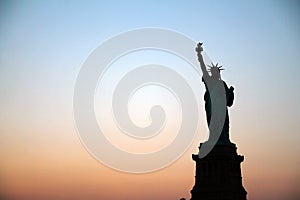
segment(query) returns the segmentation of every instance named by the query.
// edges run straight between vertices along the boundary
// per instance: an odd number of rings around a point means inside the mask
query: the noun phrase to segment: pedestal
[[[235,145],[216,145],[208,155],[201,159],[195,154],[192,155],[193,160],[196,162],[196,169],[195,184],[191,192],[192,200],[246,200],[246,195],[247,193],[242,184],[242,180],[240,163],[243,162],[244,158],[243,156],[237,154]]]

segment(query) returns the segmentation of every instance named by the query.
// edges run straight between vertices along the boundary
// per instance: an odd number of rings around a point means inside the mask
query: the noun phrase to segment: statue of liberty
[[[229,122],[228,107],[232,106],[234,99],[234,89],[231,85],[229,89],[227,85],[221,78],[222,66],[215,65],[212,63],[207,69],[202,56],[202,43],[199,43],[196,48],[201,69],[203,74],[202,79],[205,85],[206,91],[204,96],[205,104],[206,117],[209,130],[209,138],[207,142],[200,143],[199,152],[197,155],[193,153],[192,158],[196,163],[196,167],[195,184],[191,192],[192,197],[191,200],[205,199],[208,200],[224,199],[237,200],[246,200],[247,193],[242,184],[241,168],[240,164],[244,161],[244,156],[238,155],[236,151],[237,149],[236,145],[230,142],[229,135]]]
[[[218,145],[235,145],[230,142],[229,135],[229,118],[228,111],[227,107],[231,107],[233,103],[234,97],[234,88],[231,86],[229,89],[227,85],[221,78],[222,66],[212,64],[211,66],[208,65],[209,69],[207,69],[203,59],[202,54],[203,49],[202,47],[202,43],[198,43],[196,50],[198,57],[198,61],[200,62],[200,66],[203,74],[202,81],[204,82],[206,90],[204,97],[205,103],[205,107],[207,123],[209,128],[209,141],[213,140]],[[211,120],[213,117],[213,123]]]

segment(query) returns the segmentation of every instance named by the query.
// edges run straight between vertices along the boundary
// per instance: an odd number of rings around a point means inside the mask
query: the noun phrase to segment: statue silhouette
[[[207,69],[201,54],[203,50],[202,43],[199,43],[196,48],[198,54],[198,58],[203,75],[202,80],[204,82],[206,90],[204,97],[207,122],[209,129],[209,140],[200,144],[198,155],[194,154],[192,155],[192,159],[196,162],[195,177],[195,184],[191,192],[191,200],[197,200],[201,199],[210,200],[246,200],[247,193],[242,184],[241,166],[239,165],[244,161],[244,156],[238,155],[236,151],[237,149],[236,145],[230,142],[229,135],[229,122],[228,107],[232,106],[234,99],[234,89],[231,85],[229,89],[227,85],[221,78],[221,74],[222,66],[212,64],[207,71]],[[206,146],[207,147],[213,147],[203,156],[199,156],[201,152],[205,152],[208,148],[201,148]]]
[[[215,133],[210,125],[212,113],[214,109],[217,115],[221,117],[220,110],[225,109],[219,106],[224,105],[226,107],[225,121],[223,118],[224,124],[220,136],[218,139],[217,144],[232,145],[229,138],[229,118],[227,106],[228,107],[232,106],[234,98],[234,88],[231,86],[229,89],[227,85],[221,78],[221,74],[222,66],[218,66],[218,64],[209,66],[209,70],[207,70],[206,66],[203,59],[201,52],[203,51],[202,44],[204,43],[198,43],[196,49],[198,57],[198,61],[200,62],[200,66],[203,74],[202,81],[204,82],[206,90],[204,97],[205,103],[206,118],[210,133],[209,138],[213,137]],[[221,96],[223,91],[227,97],[223,98],[227,102],[219,102],[223,100]],[[209,71],[210,73],[212,75],[209,75]]]

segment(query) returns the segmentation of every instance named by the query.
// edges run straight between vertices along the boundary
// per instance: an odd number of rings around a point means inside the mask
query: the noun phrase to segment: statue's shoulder
[[[205,83],[211,82],[212,81],[212,77],[208,75],[203,75],[202,77],[202,81]]]
[[[228,89],[227,83],[223,80],[222,81],[226,89]]]

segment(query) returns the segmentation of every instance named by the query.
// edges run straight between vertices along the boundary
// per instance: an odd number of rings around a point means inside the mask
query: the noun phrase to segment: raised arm
[[[204,43],[198,43],[196,49],[197,54],[198,58],[199,63],[200,61],[200,66],[204,77],[209,76],[208,72],[206,68],[206,66],[203,59],[201,52],[203,51],[202,44]]]

